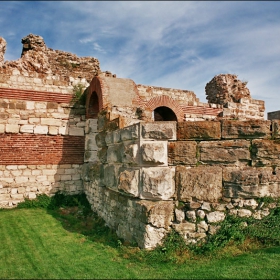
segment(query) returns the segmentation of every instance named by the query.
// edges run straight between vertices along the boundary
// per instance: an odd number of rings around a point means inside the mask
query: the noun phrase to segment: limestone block
[[[223,212],[217,211],[216,211],[206,214],[207,221],[210,223],[214,223],[221,222],[225,219],[225,213]]]
[[[48,132],[48,126],[41,126],[37,125],[39,126],[34,126],[34,134],[47,134]]]
[[[19,125],[15,124],[6,124],[6,128],[5,129],[6,133],[19,133]]]
[[[196,222],[196,212],[194,211],[186,211],[186,216],[187,220],[189,220],[191,222]]]
[[[86,128],[85,129],[87,134],[97,133],[98,132],[98,128],[97,119],[87,119],[86,122],[86,126],[85,126]]]
[[[105,165],[104,170],[104,174],[103,183],[106,187],[114,189],[117,189],[118,184],[119,172],[119,166],[114,164],[115,165]]]
[[[248,217],[252,216],[252,211],[251,211],[247,209],[238,209],[237,215],[240,217]]]
[[[192,168],[182,167],[184,166],[178,166],[176,169],[176,190],[178,194],[178,201],[191,201],[194,199],[206,201],[211,202],[215,202],[219,200],[222,196],[222,168],[218,167],[206,166],[200,166]]]
[[[183,222],[185,219],[185,212],[179,209],[175,209],[175,213],[176,221],[179,223]]]
[[[107,154],[107,161],[108,163],[121,162],[121,146],[120,144],[116,144],[112,146],[110,146],[108,147]]]
[[[249,120],[245,121],[229,120],[223,120],[222,123],[222,138],[225,139],[242,138],[246,139],[265,138],[269,138],[271,135],[270,127],[271,123],[270,121],[262,120]]]
[[[256,209],[258,206],[258,202],[254,199],[247,199],[243,201],[243,206],[245,207],[249,207],[253,209]]]
[[[16,177],[15,180],[16,183],[24,183],[28,182],[28,177]]]
[[[200,219],[204,219],[206,215],[204,211],[203,210],[199,210],[197,211],[197,215]]]
[[[279,139],[280,137],[280,120],[273,120],[271,121],[272,129],[272,138],[275,139]]]
[[[156,165],[166,165],[167,167],[167,142],[165,141],[162,141],[158,142],[144,142],[141,147],[141,154],[140,152],[142,162],[143,164]]]
[[[130,126],[129,126],[120,130],[120,137],[122,141],[130,140],[134,140],[139,138],[139,124],[135,124]]]
[[[139,164],[139,156],[138,154],[139,150],[139,146],[138,144],[134,142],[131,142],[125,141],[121,147],[121,161],[124,163],[135,165]]]
[[[251,158],[249,149],[250,145],[250,141],[244,140],[226,140],[224,141],[203,141],[198,144],[200,151],[200,160],[205,163],[226,164],[231,164],[243,162],[248,163]]]
[[[31,191],[28,195],[28,198],[31,199],[35,199],[36,198],[36,194],[32,192]]]
[[[58,127],[54,126],[49,126],[49,134],[52,135],[57,135],[58,133]]]
[[[0,124],[0,133],[4,133],[5,131],[5,125],[4,124]]]
[[[105,140],[106,134],[105,132],[102,132],[98,133],[95,137],[96,145],[100,148],[106,147],[106,142]]]
[[[69,127],[69,135],[78,136],[84,136],[84,128],[78,127]]]
[[[242,169],[238,168],[232,168],[228,167],[223,169],[224,195],[225,197],[240,198],[253,198],[269,196],[276,197],[280,197],[280,170],[267,167],[258,168],[252,167],[247,167]]]
[[[0,200],[1,202],[8,201],[11,199],[10,194],[0,194]]]
[[[34,110],[35,106],[35,102],[33,101],[26,101],[26,109],[29,110]]]
[[[34,129],[34,125],[23,125],[21,126],[20,127],[20,132],[23,133],[33,133]]]
[[[257,139],[252,141],[251,153],[252,155],[252,165],[257,167],[260,166],[260,167],[265,166],[280,166],[280,144],[279,140],[265,140]]]
[[[146,139],[167,140],[176,140],[176,122],[171,122],[173,121],[165,122],[142,123],[140,124],[141,134],[142,138]]]
[[[180,140],[198,140],[221,139],[221,126],[220,122],[210,121],[194,121],[190,122],[178,122],[177,139]]]
[[[85,140],[85,150],[97,151],[98,149],[97,145],[95,140],[96,134],[92,133],[94,134],[86,135]]]
[[[23,194],[11,194],[11,198],[13,199],[22,200],[24,198]]]
[[[184,223],[176,224],[172,224],[172,228],[174,228],[174,230],[183,235],[187,235],[188,233],[195,232],[196,228],[196,227],[195,223],[185,222]]]
[[[140,174],[139,170],[127,169],[126,170],[122,170],[120,171],[119,180],[118,189],[128,194],[136,197],[139,196],[139,179]]]
[[[152,167],[148,168],[142,168],[142,187],[140,197],[141,199],[162,200],[166,200],[171,199],[174,194],[175,189],[174,176],[175,171],[174,168],[166,167]]]
[[[35,102],[34,106],[35,104],[35,109],[42,110],[42,109],[46,109],[47,107],[47,102]]]
[[[180,164],[185,165],[195,165],[197,162],[197,157],[196,159],[197,153],[197,143],[194,141],[177,141],[175,142],[169,142],[168,145],[168,163],[171,165],[176,165]]]
[[[150,225],[146,225],[145,230],[143,241],[143,244],[141,241],[140,246],[141,247],[145,249],[152,249],[156,247],[157,245],[161,244],[163,239],[165,236],[167,232],[165,229],[161,228],[157,228]]]
[[[200,221],[197,225],[197,231],[200,233],[207,232],[209,227],[207,223],[204,221]]]
[[[140,210],[136,212],[140,214],[139,217],[140,221],[146,224],[148,223],[154,226],[159,228],[163,228],[167,230],[170,226],[173,219],[174,207],[174,202],[172,201],[155,201],[141,200],[136,203],[139,208],[140,205]]]
[[[202,210],[211,211],[211,206],[209,202],[206,202],[204,201],[201,206],[201,208]]]
[[[69,133],[69,128],[66,126],[61,126],[63,127],[59,127],[58,132],[59,134],[64,135],[68,135]]]

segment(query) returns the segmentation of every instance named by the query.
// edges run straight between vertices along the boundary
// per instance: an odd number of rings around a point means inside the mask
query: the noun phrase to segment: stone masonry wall
[[[4,61],[4,55],[6,48],[6,41],[1,37],[0,44],[0,140],[0,207],[12,207],[25,198],[34,198],[41,193],[52,194],[59,190],[71,193],[83,192],[81,173],[84,161],[86,120],[85,115],[85,106],[74,100],[75,86],[79,85],[82,90],[86,88],[93,77],[100,71],[98,59],[92,58],[80,58],[75,55],[61,51],[52,50],[46,46],[42,37],[30,34],[22,39],[23,47],[21,58],[15,61]]]
[[[211,121],[183,122],[177,124],[173,122],[140,123],[121,129],[112,131],[106,130],[100,130],[96,136],[97,152],[99,161],[92,162],[85,166],[83,172],[83,177],[85,181],[85,191],[93,208],[120,237],[131,242],[136,242],[141,248],[154,248],[162,239],[171,228],[181,233],[187,243],[194,242],[204,238],[209,234],[214,234],[218,228],[218,223],[224,220],[227,215],[251,216],[258,220],[269,214],[270,208],[277,207],[274,203],[267,205],[258,203],[258,198],[268,196],[275,198],[280,197],[280,166],[279,121],[244,121],[224,120],[215,122]]]

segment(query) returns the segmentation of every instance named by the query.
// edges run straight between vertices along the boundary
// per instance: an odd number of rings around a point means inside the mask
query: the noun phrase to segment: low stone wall
[[[113,131],[102,130],[95,136],[98,149],[98,161],[89,163],[84,167],[83,174],[86,194],[94,209],[119,236],[144,248],[153,248],[160,243],[168,231],[172,228],[181,233],[187,242],[196,242],[210,234],[214,234],[218,227],[218,223],[224,220],[227,215],[251,216],[258,220],[267,215],[276,204],[265,205],[258,202],[258,198],[268,196],[275,198],[280,197],[280,172],[278,167],[280,163],[280,144],[277,138],[278,133],[279,121],[235,121],[225,120],[220,122],[207,121],[178,123],[170,122],[139,123],[125,128]]]

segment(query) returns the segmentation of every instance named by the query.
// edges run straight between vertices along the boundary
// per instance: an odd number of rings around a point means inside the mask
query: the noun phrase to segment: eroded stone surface
[[[194,141],[178,141],[176,142],[169,142],[168,145],[168,163],[171,165],[183,164],[184,165],[195,165],[197,162],[197,143]]]
[[[191,201],[194,197],[194,199],[203,200],[211,202],[214,202],[218,200],[222,197],[222,169],[219,167],[201,166],[194,168],[187,168],[182,166],[176,167],[176,189],[178,194],[178,200],[183,201]]]
[[[174,194],[175,189],[174,178],[175,169],[168,167],[152,167],[148,168],[142,168],[142,190],[139,198],[146,199],[167,200],[171,198]]]
[[[141,147],[141,157],[142,161],[144,164],[161,165],[167,165],[167,142],[163,141],[159,142],[145,142]]]
[[[141,134],[144,139],[150,139],[165,140],[167,139],[172,140],[176,140],[176,122],[155,122],[153,123],[149,123],[141,124]]]
[[[221,137],[221,126],[220,122],[202,121],[195,121],[191,122],[179,122],[178,124],[177,137],[178,140],[197,140],[201,139],[205,140],[210,139],[220,139]]]
[[[118,189],[136,197],[139,195],[139,170],[128,169],[126,170],[120,171]]]

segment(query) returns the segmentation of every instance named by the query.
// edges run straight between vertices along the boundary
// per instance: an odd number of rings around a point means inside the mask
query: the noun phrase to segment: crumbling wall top
[[[207,83],[205,89],[208,102],[216,104],[224,105],[228,102],[240,103],[239,102],[241,98],[251,98],[250,91],[246,86],[247,82],[240,81],[237,77],[237,75],[231,74],[221,74],[215,76],[211,81]]]

